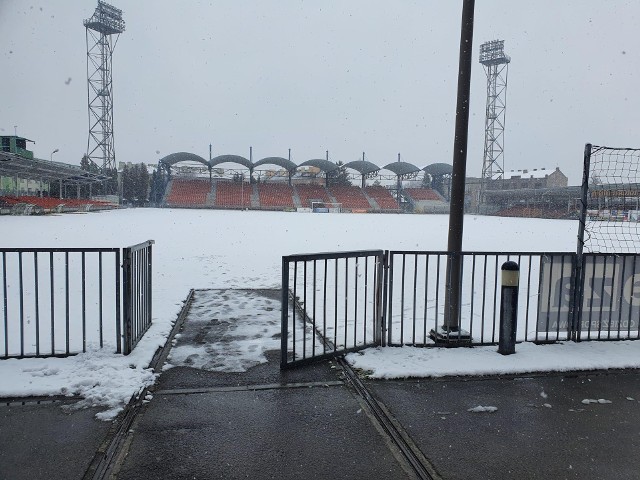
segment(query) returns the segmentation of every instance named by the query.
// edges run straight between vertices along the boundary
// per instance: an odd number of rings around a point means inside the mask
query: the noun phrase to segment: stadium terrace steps
[[[216,192],[216,188],[217,182],[211,182],[211,188],[208,194],[207,193],[206,204],[208,206],[214,206],[215,204]]]
[[[260,208],[261,206],[261,202],[259,196],[258,190],[257,189],[257,185],[253,184],[251,190],[251,207],[254,208]]]
[[[362,189],[363,194],[367,199],[374,209],[375,210],[381,210],[381,209],[378,203],[374,198],[370,196],[366,190],[365,188],[363,191]]]
[[[370,198],[376,202],[381,210],[386,210],[399,211],[399,207],[397,202],[388,189],[384,187],[380,186],[365,187],[365,192]]]
[[[359,187],[351,186],[335,186],[329,188],[329,192],[332,197],[336,199],[336,202],[341,204],[342,208],[360,210],[370,210],[374,208],[372,204],[368,200]]]
[[[294,186],[295,191],[299,197],[302,207],[310,208],[313,201],[318,201],[330,203],[335,203],[335,198],[332,199],[324,186],[315,184],[299,184]]]
[[[161,201],[161,205],[167,205],[167,200],[173,186],[173,180],[171,177],[167,183],[167,184],[164,191],[162,200]]]

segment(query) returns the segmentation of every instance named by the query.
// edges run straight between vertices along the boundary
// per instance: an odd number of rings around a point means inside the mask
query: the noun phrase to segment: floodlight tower
[[[112,54],[120,34],[125,30],[125,23],[122,17],[122,11],[102,1],[98,0],[98,5],[92,17],[83,22],[86,29],[88,91],[89,133],[88,139],[87,152],[89,159],[102,167],[103,171],[116,169],[113,128]]]
[[[484,203],[484,193],[490,181],[501,177],[504,172],[504,136],[508,66],[511,60],[509,56],[504,53],[504,40],[493,40],[480,45],[480,62],[484,67],[487,79],[487,90],[485,130],[484,153],[481,184],[480,203]]]

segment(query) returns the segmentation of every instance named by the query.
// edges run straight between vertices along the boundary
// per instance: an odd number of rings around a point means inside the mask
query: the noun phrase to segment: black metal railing
[[[500,270],[503,263],[510,260],[516,262],[520,267],[518,324],[518,341],[551,341],[568,339],[570,335],[570,324],[554,321],[555,309],[545,308],[546,320],[541,321],[539,314],[543,306],[550,304],[553,291],[542,292],[540,274],[543,265],[550,265],[552,271],[563,272],[567,278],[571,279],[574,255],[565,253],[499,252],[463,252],[461,256],[460,314],[457,320],[458,330],[447,333],[454,340],[466,333],[470,335],[472,344],[481,345],[497,344],[499,336],[499,317],[501,297]],[[390,251],[389,256],[389,292],[387,316],[387,344],[392,345],[407,345],[424,346],[434,344],[430,333],[446,325],[445,305],[447,269],[452,263],[447,261],[450,254],[445,252]]]
[[[419,251],[365,251],[282,257],[282,365],[287,366],[307,360],[334,356],[375,345],[402,345],[425,346],[435,345],[432,332],[447,332],[448,340],[456,341],[468,334],[472,345],[494,345],[499,341],[501,291],[501,267],[505,261],[515,261],[519,266],[517,341],[548,342],[565,341],[639,339],[640,335],[640,257],[636,254],[585,254],[579,265],[578,254],[563,252],[465,252],[460,254],[460,311],[455,330],[446,327],[445,303],[450,253]]]
[[[67,356],[86,351],[91,348],[111,348],[117,353],[129,353],[151,322],[151,249],[121,267],[121,259],[135,254],[137,246],[124,249],[114,248],[0,248],[1,299],[0,358]],[[143,312],[143,319],[138,322],[138,312]],[[123,313],[123,305],[132,306]]]
[[[124,321],[124,355],[130,354],[152,323],[152,250],[153,240],[149,240],[140,244],[123,249],[123,285],[124,297],[123,301]]]
[[[282,313],[281,366],[284,367],[313,359],[323,358],[358,350],[380,343],[382,338],[383,280],[384,251],[379,250],[339,253],[326,253],[288,256],[282,258]]]

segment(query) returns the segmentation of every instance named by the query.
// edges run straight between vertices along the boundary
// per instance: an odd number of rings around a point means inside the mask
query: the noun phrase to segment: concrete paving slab
[[[35,400],[31,399],[23,403],[15,400],[0,405],[0,480],[52,480],[57,479],[64,480],[81,479],[94,455],[110,428],[110,423],[96,420],[95,416],[99,409],[73,409],[73,401],[65,400],[38,404]]]
[[[539,376],[526,378],[452,379],[409,381],[368,381],[367,385],[401,424],[442,476],[447,479],[502,479],[507,478],[530,479],[564,478],[571,479],[637,479],[640,471],[640,458],[637,454],[640,444],[640,374],[635,371],[585,376]],[[468,409],[479,406],[498,407],[496,412],[470,413]],[[586,399],[611,401],[612,403],[581,403]]]

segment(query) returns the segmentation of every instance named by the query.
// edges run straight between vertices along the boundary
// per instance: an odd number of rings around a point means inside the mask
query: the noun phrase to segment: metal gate
[[[382,250],[294,255],[282,257],[282,299],[281,366],[283,368],[323,358],[330,358],[380,344],[383,338],[383,295],[385,255]]]

